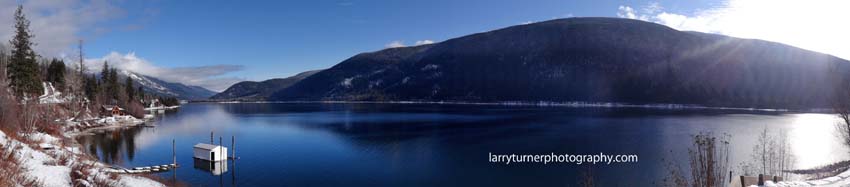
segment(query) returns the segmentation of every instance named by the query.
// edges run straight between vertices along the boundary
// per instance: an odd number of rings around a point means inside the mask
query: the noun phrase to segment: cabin
[[[105,116],[122,116],[126,114],[124,109],[116,105],[102,105],[101,108],[101,114]]]
[[[227,148],[219,145],[206,144],[202,143],[197,143],[194,147],[193,151],[194,157],[202,160],[211,161],[227,161]]]

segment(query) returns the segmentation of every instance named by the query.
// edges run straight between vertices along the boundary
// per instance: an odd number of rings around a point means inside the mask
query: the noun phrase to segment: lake
[[[731,164],[737,166],[739,162],[750,158],[758,134],[765,128],[786,131],[790,140],[792,153],[798,158],[795,162],[796,168],[808,168],[847,159],[849,151],[839,143],[834,132],[835,116],[830,114],[773,112],[738,110],[681,110],[626,108],[590,108],[469,105],[400,104],[247,103],[192,103],[158,116],[152,124],[157,127],[137,127],[103,132],[78,138],[88,153],[95,155],[102,161],[126,167],[166,164],[172,161],[172,139],[176,141],[177,161],[182,166],[176,170],[157,173],[165,179],[175,179],[196,186],[576,186],[582,173],[589,173],[595,177],[597,186],[651,186],[667,173],[665,162],[687,166],[687,152],[692,143],[691,136],[700,132],[727,133],[731,135]],[[640,158],[636,163],[589,164],[561,163],[493,163],[488,160],[489,154],[634,154]],[[192,146],[197,143],[209,143],[210,131],[214,131],[216,144],[222,136],[225,147],[231,147],[231,135],[236,137],[235,155],[241,159],[228,161],[226,171],[210,171],[208,163],[198,162],[192,158]]]

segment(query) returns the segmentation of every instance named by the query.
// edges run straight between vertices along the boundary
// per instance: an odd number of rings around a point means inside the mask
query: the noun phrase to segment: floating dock
[[[165,165],[159,165],[140,167],[135,167],[131,169],[121,167],[113,166],[111,171],[108,172],[111,172],[115,173],[134,174],[148,173],[157,172],[162,172],[171,170],[179,167],[179,165],[175,164],[167,164]]]

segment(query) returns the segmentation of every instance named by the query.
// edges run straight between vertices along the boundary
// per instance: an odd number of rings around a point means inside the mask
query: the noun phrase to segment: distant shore
[[[832,109],[823,108],[803,109],[767,108],[726,107],[714,106],[706,106],[690,104],[671,104],[665,103],[639,104],[608,102],[562,102],[540,101],[536,102],[530,101],[513,101],[491,102],[446,101],[348,101],[338,100],[316,101],[250,101],[228,100],[196,100],[188,102],[193,103],[284,103],[301,104],[306,103],[329,104],[424,104],[447,105],[479,105],[502,106],[526,106],[549,107],[593,108],[636,108],[659,109],[680,110],[684,109],[693,110],[727,110],[750,111],[773,112],[802,112],[825,113],[832,113]]]

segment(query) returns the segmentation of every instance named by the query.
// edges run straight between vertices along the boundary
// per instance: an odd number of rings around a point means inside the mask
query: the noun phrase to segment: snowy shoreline
[[[11,152],[21,163],[26,177],[45,186],[98,186],[102,184],[107,184],[111,186],[137,186],[141,187],[154,186],[166,186],[161,183],[145,177],[130,175],[122,175],[111,172],[111,166],[96,159],[81,151],[81,144],[74,138],[90,130],[96,129],[135,126],[141,123],[109,123],[105,125],[79,130],[62,132],[64,137],[57,137],[43,133],[37,133],[19,134],[18,136],[24,138],[26,143],[7,136],[4,132],[0,131],[0,146],[12,148]]]

